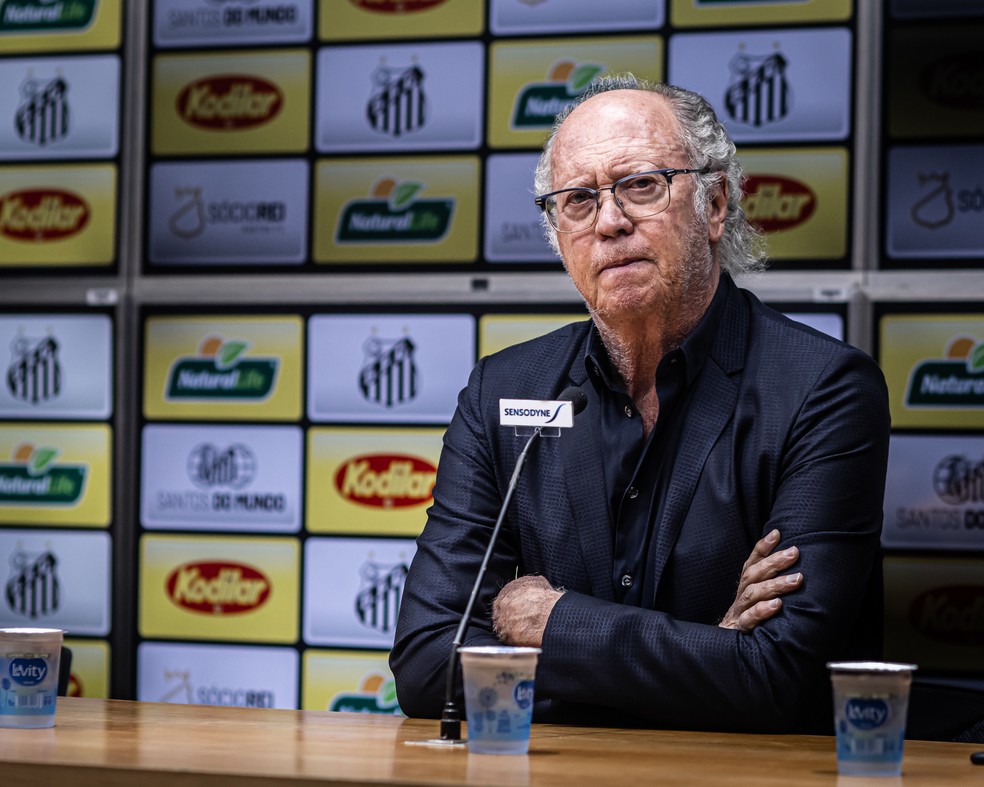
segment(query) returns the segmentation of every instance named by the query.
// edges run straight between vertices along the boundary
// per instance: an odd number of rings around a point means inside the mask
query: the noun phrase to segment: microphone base
[[[422,746],[447,749],[462,749],[467,747],[467,739],[449,739],[435,738],[426,740],[410,740],[403,742],[407,745]]]

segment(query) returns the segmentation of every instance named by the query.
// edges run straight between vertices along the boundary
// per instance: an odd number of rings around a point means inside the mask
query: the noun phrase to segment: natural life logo
[[[394,679],[386,677],[378,673],[370,673],[363,678],[357,691],[351,692],[340,692],[331,697],[326,709],[331,711],[391,714],[400,716],[404,715],[398,704]]]
[[[516,130],[541,129],[548,128],[553,124],[555,116],[569,105],[578,95],[584,91],[595,77],[607,69],[604,65],[594,64],[580,64],[564,59],[554,64],[548,73],[547,81],[529,84],[520,91],[516,98],[511,119],[511,129]]]
[[[783,119],[790,113],[792,105],[792,92],[787,79],[788,60],[778,49],[778,43],[775,52],[765,55],[752,55],[744,52],[744,44],[730,62],[731,78],[724,97],[724,105],[728,114],[734,121],[756,127],[760,127]]]
[[[28,442],[17,446],[12,454],[12,462],[0,464],[0,504],[38,506],[62,505],[67,506],[74,505],[82,498],[88,467],[84,465],[55,464],[54,461],[60,452],[58,448],[36,447]]]
[[[250,345],[246,342],[233,340],[225,341],[219,337],[209,336],[201,342],[198,356],[178,358],[169,371],[164,398],[169,401],[224,401],[262,400],[269,397],[275,384],[279,361],[275,358],[241,358]]]
[[[52,400],[58,397],[63,387],[63,373],[59,357],[59,345],[54,336],[46,336],[40,339],[26,337],[20,331],[11,343],[11,360],[7,370],[6,383],[8,391],[13,398],[35,406]]]
[[[16,111],[14,124],[17,135],[24,141],[43,147],[66,137],[69,131],[70,112],[67,98],[69,88],[69,84],[60,71],[55,77],[49,79],[37,78],[30,70],[20,89],[22,100]]]
[[[98,0],[7,0],[0,3],[0,33],[38,31],[78,30],[89,26],[94,18]]]
[[[352,199],[343,206],[336,230],[336,242],[340,244],[383,243],[435,243],[444,238],[450,227],[456,202],[454,198],[419,198],[420,193],[426,189],[425,183],[384,178],[376,182],[370,191],[370,199]]]
[[[911,372],[905,399],[906,406],[913,407],[956,408],[984,408],[984,342],[969,336],[957,336],[948,343],[944,358],[922,361]]]

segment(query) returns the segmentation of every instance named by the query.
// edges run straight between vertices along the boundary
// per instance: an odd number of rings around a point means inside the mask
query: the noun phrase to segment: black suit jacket
[[[465,644],[494,644],[489,612],[496,591],[518,574],[539,574],[566,590],[548,620],[535,682],[536,720],[745,731],[833,732],[827,660],[880,657],[881,623],[880,537],[889,430],[887,392],[881,371],[865,353],[781,316],[722,275],[727,300],[710,355],[696,380],[661,521],[656,522],[647,567],[657,579],[655,595],[641,608],[614,602],[613,535],[598,452],[599,402],[583,359],[591,322],[574,324],[481,360],[473,372],[446,434],[432,505],[405,586],[391,662],[402,710],[412,716],[438,716],[442,706],[450,647],[518,455],[526,439],[498,423],[499,398],[552,399],[571,384],[583,387],[589,402],[572,429],[535,442],[509,510]],[[779,614],[747,635],[716,626],[733,601],[739,576],[755,542],[774,527],[781,532],[780,548],[798,545],[804,586],[785,597]]]

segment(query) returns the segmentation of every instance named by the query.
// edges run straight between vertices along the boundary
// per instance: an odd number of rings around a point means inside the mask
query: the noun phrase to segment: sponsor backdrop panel
[[[919,428],[980,429],[984,423],[984,311],[966,314],[936,314],[882,315],[879,324],[878,358],[889,387],[892,424],[894,428]]]
[[[0,609],[0,627],[42,627],[63,629],[68,636],[107,636],[110,630],[111,538],[106,532],[67,532],[55,530],[38,530],[0,529],[0,579],[5,589],[4,602]]]
[[[111,319],[106,315],[78,314],[25,314],[0,315],[0,347],[8,348],[5,384],[0,389],[0,418],[65,419],[105,419],[111,417],[113,406],[113,347]]]
[[[891,10],[892,17],[903,18],[923,18],[956,16],[984,16],[984,8],[978,0],[934,0],[931,4],[923,0],[891,0]]]
[[[310,649],[305,651],[303,658],[303,684],[301,707],[305,710],[391,714],[403,716],[396,697],[395,682],[387,662],[388,654],[354,651],[331,651]]]
[[[610,0],[602,4],[594,0],[564,0],[560,2],[531,3],[527,0],[490,0],[490,29],[493,34],[500,36],[581,32],[592,33],[603,31],[648,29],[662,27],[665,17],[665,0]]]
[[[306,540],[304,547],[305,572],[303,638],[309,644],[340,647],[391,648],[406,574],[415,551],[415,541],[411,539],[359,539],[335,537],[312,537]]]
[[[889,38],[889,68],[886,74],[888,90],[888,130],[892,136],[901,138],[950,137],[980,137],[984,128],[984,103],[978,82],[981,71],[981,41],[984,36],[984,23],[928,28],[924,25],[892,29]]]
[[[357,39],[424,38],[454,36],[472,36],[480,34],[484,28],[486,0],[362,0],[350,0],[346,3],[335,0],[319,0],[319,37],[330,42]]]
[[[484,256],[488,262],[553,262],[560,266],[559,258],[550,247],[546,237],[540,209],[534,205],[533,175],[538,158],[536,153],[492,154],[486,161],[485,186]]]
[[[984,436],[932,435],[904,435],[894,434],[891,440],[884,512],[883,543],[889,547],[962,551],[984,551]]]
[[[852,15],[852,0],[766,0],[759,2],[744,0],[670,0],[671,23],[677,26],[698,26],[709,25],[732,26],[762,24],[845,21]]]
[[[305,151],[308,145],[310,110],[310,53],[306,50],[242,51],[228,53],[159,55],[153,62],[151,149],[154,154],[165,155],[192,153],[222,154],[252,152],[290,153]]]
[[[632,72],[642,78],[659,79],[662,73],[663,39],[658,36],[629,36],[617,38],[583,38],[563,40],[536,40],[513,42],[495,42],[490,47],[490,86],[487,140],[492,147],[539,147],[543,142],[556,114],[582,92],[594,77],[604,72]]]
[[[710,101],[736,143],[752,142],[844,140],[851,131],[852,32],[845,28],[818,28],[806,30],[780,30],[673,35],[669,47],[669,81],[699,92]]]
[[[794,260],[844,259],[848,251],[848,231],[849,173],[848,152],[842,148],[795,148],[782,150],[768,149],[743,149],[739,153],[747,178],[745,185],[745,210],[751,222],[766,235],[769,259]]]
[[[118,151],[120,59],[115,55],[0,60],[0,116],[13,119],[12,123],[0,124],[0,158],[9,160],[28,159],[64,159],[114,157]]]
[[[144,415],[149,418],[201,420],[296,420],[301,414],[302,377],[302,325],[299,316],[245,316],[200,317],[162,316],[147,318],[145,336]]]
[[[279,647],[200,645],[142,642],[137,649],[137,701],[261,708],[296,709],[299,679],[299,654],[294,648]]]
[[[302,462],[301,429],[295,426],[280,427],[147,425],[143,428],[141,494],[141,524],[148,529],[269,532],[282,533],[297,532],[301,526],[301,494]]]
[[[0,5],[0,50],[6,53],[63,50],[84,50],[117,48],[121,41],[121,10],[123,3],[110,0],[73,0],[69,2],[52,2],[48,0],[5,0]]]
[[[886,558],[884,566],[885,582],[885,656],[888,660],[918,664],[921,670],[972,672],[979,673],[984,656],[984,639],[981,635],[980,610],[984,602],[984,558],[940,558],[921,556],[898,556]]]
[[[484,98],[484,48],[480,42],[322,48],[317,56],[316,143],[318,151],[330,153],[414,150],[457,150],[477,148],[482,142]]]
[[[74,639],[69,637],[64,640],[64,645],[72,651],[72,659],[67,696],[110,699],[110,650],[107,642]]]
[[[573,322],[579,322],[587,319],[587,314],[510,314],[506,315],[492,314],[483,315],[479,320],[479,356],[484,357],[516,344],[542,336]]]
[[[887,224],[887,251],[889,258],[927,260],[927,267],[951,267],[960,261],[984,261],[984,233],[981,229],[984,218],[984,145],[948,145],[892,148],[888,153]]]
[[[426,519],[426,509],[433,501],[432,492],[442,445],[444,429],[369,429],[313,428],[308,431],[306,528],[308,532],[380,535],[418,536]]]
[[[308,417],[315,422],[420,423],[448,424],[453,414],[458,393],[465,384],[474,362],[475,319],[471,315],[453,314],[428,315],[420,314],[316,315],[309,319],[308,392]]]
[[[314,225],[313,255],[317,263],[343,263],[473,262],[477,254],[479,181],[481,165],[477,157],[444,156],[437,158],[340,159],[320,161],[316,168],[316,215],[321,218]]]
[[[23,422],[19,423],[0,423],[0,523],[40,525],[107,527],[111,519],[111,485],[112,471],[111,448],[112,429],[107,425],[52,426],[38,423]]]
[[[29,165],[0,167],[0,266],[96,266],[113,264],[115,256],[117,181],[117,169],[113,164],[83,165]]]
[[[156,637],[250,642],[293,643],[297,640],[299,612],[299,544],[292,538],[255,538],[143,535],[140,541],[139,633],[145,638]]]
[[[308,161],[291,159],[271,161],[249,160],[230,162],[158,163],[150,169],[149,262],[162,265],[247,265],[251,264],[296,265],[305,261],[307,254],[308,216]]]
[[[233,0],[218,4],[211,0],[160,0],[151,3],[153,43],[160,48],[299,43],[310,39],[313,32],[313,0]]]
[[[820,312],[813,313],[790,311],[784,311],[785,316],[804,324],[841,341],[846,341],[846,333],[844,316],[840,314]]]

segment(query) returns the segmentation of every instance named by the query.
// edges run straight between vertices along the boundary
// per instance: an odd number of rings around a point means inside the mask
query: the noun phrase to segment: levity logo
[[[764,232],[772,232],[790,229],[807,221],[815,211],[817,204],[816,194],[805,184],[792,178],[773,175],[752,175],[747,180],[744,186],[745,197],[743,201],[744,209],[750,222]]]
[[[499,399],[500,426],[514,426],[569,427],[573,426],[573,407],[571,401],[550,401],[511,399]]]
[[[248,348],[248,343],[240,341],[225,341],[219,337],[207,337],[201,344],[198,356],[178,358],[169,371],[165,394],[165,400],[213,400],[256,401],[266,399],[271,393],[275,384],[279,361],[275,358],[240,358]]]
[[[254,611],[265,603],[271,592],[271,583],[261,571],[249,565],[233,562],[201,561],[187,563],[176,568],[170,573],[165,582],[165,589],[168,597],[175,605],[192,612],[214,615],[229,615]]]
[[[334,483],[341,496],[352,502],[376,508],[405,508],[430,502],[437,472],[433,465],[418,457],[406,455],[377,455],[357,456],[342,463],[335,475]]]
[[[6,193],[0,197],[0,234],[13,240],[31,242],[48,242],[62,240],[77,234],[86,226],[90,217],[90,210],[87,204],[78,194],[61,189],[46,188],[42,189],[28,189]]]
[[[441,240],[450,228],[455,206],[455,198],[418,198],[419,193],[425,189],[425,184],[410,181],[398,182],[388,177],[376,182],[371,191],[369,199],[358,199],[347,202],[342,209],[336,234],[336,243],[391,243],[400,242],[433,243]]]
[[[350,0],[351,4],[363,10],[385,14],[404,14],[427,10],[441,5],[447,0]]]
[[[54,461],[59,452],[56,448],[45,447],[35,448],[31,443],[23,443],[15,448],[11,462],[0,465],[0,504],[14,504],[36,506],[75,505],[83,495],[87,471],[86,465],[55,465]]]
[[[844,711],[847,722],[858,729],[869,730],[877,728],[883,725],[889,717],[889,708],[886,701],[876,698],[851,698],[846,701]]]
[[[15,683],[27,687],[33,687],[43,682],[48,672],[48,664],[45,658],[36,657],[18,657],[11,659],[9,666],[10,677]]]
[[[247,75],[218,75],[204,78],[188,84],[181,90],[176,100],[176,109],[180,118],[191,125],[207,130],[242,130],[261,125],[273,119],[283,107],[284,97],[276,85],[259,77]]]
[[[0,3],[0,34],[13,32],[73,30],[82,29],[89,26],[94,18],[98,0],[9,0]]]
[[[918,596],[909,607],[909,622],[919,634],[937,642],[968,647],[978,647],[984,643],[984,585],[954,585],[931,589]]]
[[[398,704],[395,687],[395,682],[392,678],[388,679],[377,673],[372,673],[364,677],[357,692],[341,692],[334,695],[328,702],[327,710],[336,711],[403,715]]]
[[[957,336],[949,342],[945,352],[945,358],[925,361],[918,364],[911,373],[905,399],[906,405],[912,407],[959,408],[984,407],[984,342],[968,336]]]
[[[606,70],[605,65],[591,64],[578,64],[565,60],[557,63],[552,67],[545,82],[529,84],[519,92],[516,98],[510,123],[513,130],[549,128],[552,124],[556,115],[580,94],[596,76]]]

